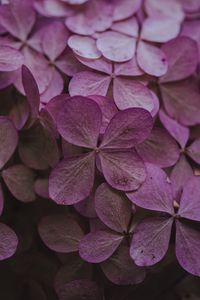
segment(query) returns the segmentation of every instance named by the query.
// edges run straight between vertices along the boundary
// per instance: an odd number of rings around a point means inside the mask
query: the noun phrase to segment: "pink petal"
[[[71,96],[79,95],[84,96],[97,95],[106,96],[111,81],[111,77],[107,75],[97,73],[88,71],[84,71],[78,73],[74,75],[69,84],[69,92]]]
[[[18,243],[18,239],[15,233],[11,228],[6,225],[2,223],[0,223],[0,260],[4,260],[12,256],[13,256],[16,251]]]
[[[179,221],[177,221],[176,226],[176,256],[179,263],[185,270],[193,275],[198,276],[200,276],[200,262],[199,257],[200,237],[200,232]]]
[[[142,3],[142,1],[141,0],[137,0],[133,2],[132,0],[124,0],[123,2],[120,0],[115,0],[114,2],[113,0],[114,10],[114,21],[119,21],[127,18],[130,17],[138,11]]]
[[[148,74],[159,77],[163,75],[167,72],[168,65],[166,56],[164,52],[160,49],[157,47],[146,43],[141,41],[138,43],[137,52],[137,61],[139,65],[140,68]]]
[[[39,90],[36,82],[32,74],[28,68],[24,65],[23,64],[22,71],[22,81],[26,96],[31,109],[31,115],[33,119],[37,118],[39,113],[39,109],[40,99]]]
[[[199,88],[195,82],[188,79],[188,80],[183,81],[175,83],[170,83],[161,85],[161,90],[163,102],[165,109],[169,116],[175,119],[184,125],[189,126],[195,125],[199,123],[200,108],[199,93]]]
[[[192,39],[185,37],[180,37],[178,38],[173,40],[167,43],[162,46],[162,50],[164,51],[167,56],[168,62],[168,70],[166,74],[162,77],[160,78],[160,82],[167,82],[179,80],[183,79],[193,74],[195,71],[197,67],[198,61],[198,50],[197,45]],[[176,50],[179,49],[179,51]]]
[[[14,197],[19,200],[26,203],[34,201],[36,198],[36,196],[34,192],[34,184],[35,176],[34,172],[30,169],[23,165],[18,164],[8,168],[8,169],[3,170],[2,175],[3,178],[8,188]]]
[[[111,229],[115,231],[120,233],[127,232],[132,213],[131,207],[131,203],[121,194],[112,189],[105,183],[102,183],[98,188],[96,192],[95,199],[95,207],[97,214],[101,221]]]
[[[78,246],[79,242],[83,235],[83,232],[79,225],[74,216],[66,213],[64,214],[56,214],[43,217],[42,218],[38,226],[39,235],[46,246],[50,249],[57,252],[64,253],[76,252],[78,250]]]
[[[55,61],[64,50],[66,48],[67,40],[69,34],[63,23],[56,21],[49,24],[49,25],[45,27],[44,32],[43,38],[42,45],[44,52],[48,57],[51,61]]]
[[[167,167],[172,166],[176,163],[179,158],[180,154],[180,150],[177,143],[176,142],[167,132],[167,131],[161,128],[154,128],[151,133],[148,139],[147,139],[141,144],[137,146],[137,150],[139,154],[145,162],[151,163],[157,165],[161,167]]]
[[[87,2],[89,0],[60,0],[62,1],[69,4],[74,5],[79,5]]]
[[[112,30],[115,31],[131,36],[137,38],[139,34],[139,26],[137,20],[135,16],[134,16],[130,18],[122,21],[113,23],[113,25],[111,27]]]
[[[114,74],[118,76],[122,75],[125,76],[139,76],[144,74],[144,73],[139,67],[137,64],[136,58],[134,56],[132,59],[126,62],[122,63],[115,63],[114,66]]]
[[[142,282],[144,280],[145,276],[145,270],[142,268],[137,267],[133,261],[130,257],[129,251],[128,247],[122,245],[110,259],[106,261],[101,264],[101,268],[108,279],[115,284],[120,285],[129,285],[138,284]]]
[[[145,3],[145,9],[148,15],[154,17],[159,17],[161,16],[170,18],[180,22],[183,21],[184,17],[184,14],[182,6],[180,2],[181,1],[167,0],[146,0]]]
[[[0,71],[12,71],[16,70],[20,68],[24,61],[23,55],[17,50],[8,46],[0,46]]]
[[[11,157],[13,154],[17,146],[18,142],[18,134],[13,124],[10,120],[5,117],[0,117],[0,169],[4,166]]]
[[[163,125],[174,139],[178,142],[183,149],[184,149],[189,139],[189,128],[186,127],[182,125],[175,120],[171,118],[162,110],[160,110],[159,115],[160,120]]]
[[[138,81],[134,81],[131,79],[126,79],[122,77],[115,77],[113,83],[113,96],[116,104],[119,109],[122,110],[130,108],[143,108],[149,111],[153,110],[153,105],[152,94],[150,90],[144,85],[140,82]]]
[[[0,182],[0,216],[2,214],[4,206],[4,196],[3,192],[2,185]]]
[[[200,138],[196,139],[187,149],[187,153],[193,160],[199,164],[200,164]]]
[[[160,108],[160,101],[157,95],[152,91],[151,90],[153,104],[153,108],[150,113],[151,113],[151,114],[154,119],[156,118]]]
[[[44,170],[54,166],[59,162],[59,156],[58,147],[55,139],[49,131],[39,124],[38,124],[33,127],[21,133],[21,136],[19,146],[19,150],[18,148],[20,158],[24,164],[33,169],[40,170]]]
[[[94,186],[93,190],[89,196],[90,197],[88,197],[80,202],[74,205],[74,207],[79,214],[87,218],[96,218],[97,216],[95,209],[94,196],[96,188],[96,186]]]
[[[89,37],[85,37],[77,35],[72,35],[68,40],[68,45],[74,52],[76,54],[84,58],[91,59],[96,59],[101,57],[101,52],[97,49],[96,42],[93,38]]]
[[[107,259],[113,254],[120,244],[123,239],[123,236],[114,233],[103,231],[97,231],[88,234],[80,241],[79,248],[79,253],[82,259],[91,263],[99,263],[106,260]]]
[[[102,57],[101,57],[97,59],[85,59],[79,56],[76,56],[79,61],[86,66],[95,70],[108,74],[112,74],[112,62]]]
[[[109,184],[114,188],[124,191],[130,191],[138,189],[145,180],[146,176],[146,172],[145,167],[142,161],[138,155],[133,150],[119,151],[107,151],[103,150],[105,151],[101,151],[99,156],[104,177]]]
[[[97,42],[97,47],[99,51],[103,54],[103,56],[112,61],[117,62],[124,62],[129,60],[133,58],[135,53],[136,47],[136,42],[135,38],[130,37],[117,32],[112,31],[108,31],[103,33],[98,37]]]
[[[68,142],[72,144],[84,147],[91,148],[95,148],[97,145],[100,130],[102,121],[102,115],[101,111],[99,107],[93,100],[79,96],[76,96],[71,98],[67,101],[63,107],[61,112],[59,114],[57,122],[58,130],[62,137]]]
[[[181,198],[179,211],[178,209],[178,215],[179,215],[184,218],[197,221],[200,221],[200,200],[199,202],[200,196],[200,188],[199,190],[200,183],[200,179],[199,175],[189,179],[185,184],[183,188],[183,192]]]
[[[34,6],[37,12],[42,15],[48,17],[64,17],[72,15],[74,12],[73,8],[67,5],[61,1],[55,0],[35,0],[34,2]]]
[[[85,36],[94,34],[95,32],[94,28],[91,25],[88,21],[85,13],[78,13],[74,15],[67,18],[65,22],[66,25],[68,29],[72,32],[76,34],[85,35]]]
[[[200,62],[200,24],[199,20],[195,20],[193,21],[185,21],[183,24],[182,30],[181,32],[181,36],[185,36],[190,38],[197,42],[198,47],[199,59]]]
[[[147,41],[162,43],[167,42],[172,39],[178,36],[180,29],[181,24],[177,21],[174,19],[166,17],[166,18],[162,16],[163,17],[149,17],[145,19],[142,25],[141,36],[141,38]]]
[[[192,168],[189,163],[185,157],[185,155],[181,155],[180,159],[179,160],[176,164],[171,173],[170,177],[172,185],[173,192],[173,196],[175,200],[179,203],[180,201],[180,197],[182,193],[184,187],[188,180],[194,176],[194,174]]]
[[[85,69],[84,65],[83,67],[79,61],[78,61],[74,55],[74,53],[69,49],[68,49],[56,60],[55,65],[60,71],[67,75],[71,77],[77,73],[82,71]]]
[[[50,198],[58,204],[70,205],[77,203],[86,198],[90,195],[93,185],[94,181],[95,163],[95,158],[93,153],[89,153],[78,157],[74,157],[66,159],[60,162],[52,172],[50,176],[49,183],[49,190]]]
[[[136,228],[132,241],[130,249],[130,254],[132,258],[138,266],[151,266],[157,263],[163,259],[166,254],[169,244],[173,219],[174,218],[165,218],[153,217],[151,218],[147,218],[142,221]]]
[[[104,149],[108,148],[110,149],[115,148],[113,149],[120,148],[131,148],[139,143],[143,142],[147,138],[151,131],[153,125],[153,121],[151,116],[149,112],[141,108],[131,108],[126,110],[118,112],[113,118],[107,128],[103,137],[100,147]]]

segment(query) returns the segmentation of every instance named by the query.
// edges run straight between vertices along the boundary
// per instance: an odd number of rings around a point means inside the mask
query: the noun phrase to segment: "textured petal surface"
[[[126,110],[118,112],[113,118],[107,128],[103,137],[100,147],[103,148],[131,148],[136,145],[144,141],[149,135],[151,131],[153,125],[153,121],[151,116],[149,112],[141,108],[131,108]]]
[[[134,81],[130,79],[126,79],[121,77],[118,77],[114,79],[113,90],[113,95],[115,102],[117,106],[120,110],[123,110],[128,108],[139,107],[143,108],[149,111],[153,110],[153,103],[151,91],[144,85],[140,82],[138,81]]]
[[[179,80],[183,79],[191,75],[195,72],[198,62],[198,48],[196,42],[191,39],[187,37],[179,37],[167,43],[162,46],[162,49],[166,55],[168,60],[168,70],[166,74],[159,80],[162,82],[167,82]],[[179,49],[179,51],[176,50]]]
[[[23,165],[15,165],[6,169],[2,172],[2,176],[8,188],[14,197],[19,200],[26,203],[34,201],[36,197],[34,190],[34,182],[35,176],[34,172],[30,169]]]
[[[68,40],[68,45],[74,52],[76,54],[82,57],[89,59],[96,59],[100,57],[101,57],[101,52],[97,49],[96,45],[96,41],[93,38],[89,37],[85,37],[76,35],[72,35]]]
[[[97,146],[98,138],[101,126],[102,118],[101,110],[97,104],[93,100],[78,96],[70,98],[64,105],[62,110],[59,114],[57,122],[58,130],[62,137],[68,142],[76,145],[90,148],[94,148]]]
[[[178,142],[182,149],[183,148],[184,148],[189,139],[189,128],[186,127],[182,125],[175,120],[171,118],[162,110],[160,110],[159,115],[160,120],[163,125],[174,139]]]
[[[99,51],[103,54],[103,56],[112,61],[117,62],[124,62],[129,60],[133,58],[135,53],[136,45],[136,40],[133,38],[114,31],[108,31],[103,33],[102,33],[97,40],[97,47]]]
[[[137,61],[139,65],[140,68],[148,74],[159,77],[163,75],[167,72],[168,66],[167,58],[165,54],[162,50],[157,47],[142,41],[140,41],[137,48]]]
[[[196,84],[196,83],[190,80],[185,80],[175,83],[170,83],[161,85],[161,89],[163,100],[164,105],[168,115],[175,119],[179,122],[185,125],[190,126],[194,125],[199,123],[200,106],[199,95],[199,89]]]
[[[149,162],[150,163],[155,164],[161,167],[167,167],[172,166],[176,163],[179,158],[180,154],[180,150],[178,145],[174,139],[167,133],[167,131],[161,128],[157,128],[155,127],[152,131],[149,137],[141,144],[137,146],[137,150],[139,154],[143,159],[145,162]]]
[[[120,244],[123,238],[123,236],[111,232],[103,231],[95,231],[97,232],[92,232],[88,234],[80,241],[79,248],[79,253],[82,259],[91,263],[99,263],[106,260],[107,259],[113,254]]]
[[[12,256],[16,251],[18,243],[18,239],[15,233],[11,228],[6,225],[2,223],[0,223],[0,260],[4,260]]]
[[[145,181],[141,187],[135,192],[131,193],[127,193],[128,198],[134,203],[139,206],[150,210],[166,212],[170,214],[174,214],[173,204],[173,200],[172,189],[171,184],[168,183],[167,178],[167,174],[160,168],[154,165],[146,164],[147,177]]]
[[[148,41],[155,42],[164,43],[162,42],[167,42],[172,39],[178,36],[180,30],[180,26],[181,24],[177,21],[171,18],[166,17],[165,19],[162,15],[162,17],[150,17],[148,18],[143,22],[141,34],[141,38]]]
[[[170,239],[171,231],[173,220],[173,218],[159,218],[151,217],[153,218],[148,218],[142,221],[136,228],[132,241],[130,249],[130,254],[132,258],[138,266],[151,266],[157,263],[164,258],[168,248]]]
[[[49,190],[50,198],[54,200],[56,203],[60,204],[69,205],[77,203],[89,196],[93,187],[95,166],[95,159],[93,153],[89,153],[78,157],[66,159],[60,162],[52,172],[50,176],[49,185]]]
[[[124,0],[123,3],[119,0],[115,0],[113,4],[114,4],[114,21],[117,21],[125,19],[131,16],[138,11],[142,3],[142,1],[141,0],[137,0],[133,2],[132,0]]]
[[[114,66],[114,74],[118,76],[122,75],[125,76],[139,76],[144,74],[144,73],[139,67],[136,60],[136,57],[133,57],[132,59],[126,62],[122,63],[115,63]]]
[[[111,80],[111,77],[106,75],[88,71],[84,71],[78,73],[74,75],[70,82],[69,87],[69,92],[71,96],[79,95],[83,96],[98,95],[106,96]]]
[[[200,276],[200,262],[199,258],[200,236],[200,232],[179,221],[176,224],[176,256],[180,265],[188,272],[192,274],[193,275]]]
[[[51,215],[43,217],[40,222],[38,226],[38,230],[41,238],[47,247],[54,251],[64,253],[74,252],[78,250],[78,246],[79,242],[83,235],[83,232],[73,215],[68,214],[64,214],[60,215],[59,214],[55,215]]]
[[[142,282],[145,278],[145,270],[136,266],[132,259],[130,257],[129,251],[128,247],[124,246],[120,246],[118,250],[116,252],[110,259],[106,261],[101,264],[101,267],[104,273],[109,280],[115,284],[120,285],[129,285],[138,284]]]
[[[8,119],[4,117],[0,117],[0,169],[3,167],[10,158],[14,152],[17,146],[18,142],[18,135],[16,130],[12,122]]]
[[[106,183],[102,183],[98,188],[96,192],[95,199],[95,207],[97,214],[101,221],[111,229],[120,233],[127,232],[132,213],[131,204],[123,195],[110,188]]]
[[[114,22],[112,26],[111,27],[112,30],[115,31],[131,36],[137,38],[139,33],[139,25],[135,16],[132,17],[127,19],[119,22]]]
[[[103,57],[101,57],[97,59],[87,59],[83,58],[80,56],[76,55],[76,57],[81,63],[90,68],[107,74],[111,74],[112,72],[112,62],[108,60]]]
[[[106,180],[112,187],[124,191],[129,191],[137,189],[145,180],[146,176],[146,172],[145,167],[142,161],[138,155],[133,150],[119,151],[110,151],[103,150],[105,151],[101,151],[99,156],[103,173]]]
[[[22,54],[17,50],[8,46],[0,46],[0,71],[12,71],[16,70],[22,66],[24,59]]]
[[[191,220],[200,221],[200,178],[198,175],[187,181],[183,189],[183,192],[181,197],[180,206],[178,213],[181,217],[186,218]]]
[[[199,164],[200,164],[200,138],[196,139],[187,149],[187,153],[193,160]]]

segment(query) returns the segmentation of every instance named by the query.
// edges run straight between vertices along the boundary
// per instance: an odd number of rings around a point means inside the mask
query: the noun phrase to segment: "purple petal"
[[[120,0],[115,0],[113,1],[114,9],[114,21],[119,21],[127,18],[130,17],[138,11],[142,3],[142,1],[141,0],[137,0],[133,2],[132,0],[124,0],[123,2]]]
[[[57,123],[57,119],[58,115],[61,110],[61,109],[65,103],[69,98],[69,96],[65,94],[60,94],[62,95],[59,95],[50,100],[45,107],[45,108],[49,113],[53,119],[54,123]]]
[[[181,195],[180,207],[177,214],[184,218],[197,221],[200,221],[200,200],[199,202],[200,196],[200,178],[199,176],[195,176],[187,181],[185,184],[183,190],[182,197]]]
[[[62,137],[68,142],[72,144],[84,147],[91,148],[95,148],[97,145],[99,135],[102,121],[102,115],[101,111],[99,107],[93,100],[79,96],[76,96],[71,98],[66,102],[58,116],[57,122],[58,130]]]
[[[97,216],[95,209],[94,196],[96,188],[94,184],[93,190],[89,196],[90,197],[88,197],[80,202],[74,205],[74,207],[79,214],[87,218],[96,218]]]
[[[170,83],[161,85],[161,90],[163,101],[164,106],[169,116],[175,119],[179,122],[187,126],[195,125],[199,123],[200,108],[199,93],[199,88],[194,81],[188,80],[178,82],[174,83]]]
[[[123,236],[111,232],[101,231],[97,231],[88,234],[83,238],[81,240],[79,246],[79,253],[82,259],[91,263],[99,263],[106,260],[107,259],[113,254],[123,240]]]
[[[62,290],[58,293],[59,299],[60,300],[80,300],[86,298],[84,299],[91,300],[102,300],[99,289],[96,283],[95,282],[84,279],[85,280],[81,279],[82,280],[74,280],[67,283],[63,286]]]
[[[50,132],[43,127],[39,123],[37,125],[27,130],[22,133],[19,145],[19,154],[21,159],[24,164],[33,169],[43,170],[52,167],[58,163],[59,157],[58,147],[55,139]]]
[[[122,75],[125,76],[139,76],[144,74],[144,73],[139,67],[137,64],[136,58],[134,56],[132,59],[126,62],[122,63],[115,63],[114,66],[114,74],[118,76]]]
[[[167,43],[162,46],[162,49],[166,55],[168,60],[168,70],[166,74],[162,77],[161,76],[160,82],[167,82],[179,80],[183,79],[193,74],[195,71],[197,67],[198,61],[198,48],[196,42],[191,39],[187,37],[179,37]],[[176,50],[179,49],[179,51]]]
[[[46,246],[50,249],[57,252],[64,253],[75,252],[78,250],[78,246],[79,242],[83,236],[83,232],[78,223],[73,215],[65,214],[58,214],[56,215],[51,215],[43,217],[40,222],[38,226],[39,235]]]
[[[122,33],[126,35],[131,36],[137,38],[139,34],[139,25],[135,16],[134,16],[130,18],[122,21],[113,23],[113,25],[111,27],[112,30],[115,31]]]
[[[178,145],[174,139],[167,133],[167,131],[161,128],[157,128],[155,127],[152,131],[148,139],[147,139],[141,144],[137,146],[137,151],[144,161],[150,163],[157,165],[161,167],[167,167],[172,166],[176,163],[179,158],[180,154],[180,150]]]
[[[18,165],[13,165],[13,166],[8,168],[8,169],[3,170],[2,175],[3,178],[6,185],[14,197],[19,200],[26,203],[34,201],[36,198],[36,196],[34,192],[34,183],[35,175],[33,171],[25,166],[20,164]]]
[[[72,15],[74,13],[73,8],[72,8],[61,1],[53,0],[35,0],[34,2],[34,6],[37,12],[42,15],[48,17],[64,17]]]
[[[55,62],[56,67],[65,74],[71,77],[75,75],[75,74],[84,70],[85,68],[85,67],[81,65],[81,64],[74,55],[74,54],[70,49],[66,49],[64,52]]]
[[[200,232],[179,221],[177,221],[176,226],[176,256],[177,258],[179,263],[185,270],[193,275],[200,276],[200,262],[199,258],[200,238]]]
[[[0,260],[4,260],[12,256],[13,256],[16,251],[18,243],[18,239],[15,233],[11,228],[6,225],[2,223],[0,223]]]
[[[38,117],[39,111],[40,99],[39,90],[36,82],[32,74],[28,68],[24,65],[23,64],[22,71],[22,79],[23,85],[27,99],[31,109],[32,118],[34,119]]]
[[[99,156],[104,177],[109,184],[114,188],[124,191],[130,191],[138,189],[141,184],[145,181],[146,175],[145,167],[142,161],[138,155],[133,150],[119,151],[110,151],[102,150]]]
[[[76,54],[84,58],[91,59],[96,59],[101,57],[101,52],[97,49],[96,45],[96,41],[93,38],[89,37],[85,37],[76,35],[72,35],[68,40],[68,45],[74,52]]]
[[[44,30],[42,45],[44,52],[47,56],[52,62],[56,60],[66,47],[67,43],[67,39],[69,34],[65,26],[60,22],[57,21],[50,23]]]
[[[174,139],[178,142],[181,147],[182,148],[184,149],[189,139],[189,129],[186,127],[180,124],[175,120],[171,118],[162,110],[160,110],[159,115],[160,121],[161,121],[163,125]]]
[[[157,95],[152,91],[151,90],[153,105],[153,109],[151,110],[151,114],[153,118],[156,118],[160,108],[160,101]]]
[[[200,138],[196,139],[187,149],[187,153],[193,160],[199,164],[200,164]]]
[[[99,51],[103,54],[103,56],[112,61],[117,62],[125,62],[133,58],[135,53],[136,46],[136,42],[135,38],[130,37],[117,32],[112,31],[108,31],[103,33],[98,37],[97,42],[97,47]]]
[[[10,120],[5,117],[0,117],[0,169],[4,166],[11,157],[13,154],[17,146],[18,142],[18,134],[13,124]]]
[[[147,41],[163,43],[163,42],[167,42],[172,39],[178,36],[180,30],[180,26],[181,24],[177,21],[175,19],[166,17],[166,18],[162,16],[163,17],[149,17],[144,20],[142,27],[141,33],[141,37],[142,39]]]
[[[131,207],[131,203],[122,195],[109,187],[106,183],[102,183],[98,188],[96,192],[95,199],[95,207],[97,214],[101,221],[111,229],[115,231],[120,233],[127,232],[132,213]]]
[[[157,47],[150,44],[148,44],[142,41],[141,40],[138,44],[137,51],[137,61],[139,65],[140,68],[148,74],[159,77],[163,75],[167,72],[168,67],[167,58],[165,54],[162,50]]]
[[[85,13],[78,13],[74,15],[67,18],[65,22],[65,24],[70,31],[76,34],[85,35],[85,36],[94,34],[95,32],[94,28],[89,24]]]
[[[185,157],[185,155],[181,155],[180,159],[179,160],[173,169],[170,176],[171,182],[172,183],[173,195],[174,199],[178,202],[180,201],[180,197],[182,193],[184,187],[187,181],[194,176],[194,174],[192,168]]]
[[[2,45],[1,47],[0,45],[0,71],[12,71],[16,70],[20,68],[24,61],[23,55],[17,50],[8,46],[6,46]]]
[[[113,96],[116,104],[119,109],[122,110],[129,108],[140,107],[150,111],[153,109],[153,103],[151,91],[144,85],[140,82],[138,81],[134,81],[131,79],[127,79],[120,77],[115,77],[113,83]]]
[[[24,126],[28,119],[30,113],[30,109],[28,104],[26,100],[20,97],[16,97],[13,102],[12,105],[12,106],[9,112],[9,117],[12,121],[16,128],[16,129],[21,130]]]
[[[135,192],[131,193],[127,193],[128,198],[135,204],[143,208],[152,210],[157,211],[165,212],[170,214],[174,214],[173,204],[173,200],[172,189],[171,184],[168,183],[167,178],[167,174],[160,168],[154,165],[146,164],[147,176],[145,181],[141,187]]]
[[[109,62],[111,61],[104,59],[106,58],[101,57],[97,59],[85,59],[79,56],[76,56],[76,57],[81,63],[90,68],[96,70],[110,75],[112,72],[112,62]]]
[[[130,249],[130,254],[132,258],[138,266],[151,266],[157,263],[163,259],[166,253],[169,246],[172,225],[173,223],[173,218],[165,218],[154,217],[150,218],[147,218],[140,223],[136,228],[135,232],[134,232],[132,241]]]
[[[153,125],[153,121],[151,116],[149,112],[141,108],[131,108],[118,112],[113,118],[107,128],[103,137],[100,147],[103,148],[130,148],[144,141],[149,135],[151,131]]]
[[[39,178],[35,181],[34,186],[34,190],[36,194],[43,198],[44,198],[48,199],[49,197],[48,187],[49,183],[48,179],[44,178]]]
[[[160,17],[162,16],[177,20],[177,21],[181,22],[184,18],[184,14],[181,2],[172,0],[146,0],[145,3],[145,9],[148,15],[154,17]]]
[[[88,71],[84,71],[78,73],[74,75],[69,84],[69,92],[71,96],[75,96],[77,95],[84,96],[97,95],[106,96],[109,87],[111,82],[111,77],[106,75]]]
[[[185,21],[183,24],[181,35],[182,36],[186,36],[196,41],[198,47],[199,59],[200,62],[200,24],[199,20],[194,20],[192,21]]]
[[[129,285],[138,284],[142,282],[145,278],[145,270],[136,266],[132,259],[130,257],[129,251],[128,247],[124,246],[120,246],[116,253],[108,260],[102,263],[101,267],[104,273],[109,280],[115,284],[120,285]]]
[[[2,214],[4,206],[4,196],[3,192],[2,185],[0,182],[0,216]]]
[[[70,205],[77,203],[86,198],[90,195],[93,185],[94,181],[95,163],[95,158],[93,153],[88,153],[90,154],[85,154],[81,156],[72,158],[66,159],[60,162],[52,172],[50,176],[49,183],[49,190],[50,198],[54,200],[58,204]]]

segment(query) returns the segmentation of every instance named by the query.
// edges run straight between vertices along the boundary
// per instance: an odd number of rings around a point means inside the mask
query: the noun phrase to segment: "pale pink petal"
[[[132,58],[132,59],[126,62],[122,63],[115,63],[114,66],[114,74],[118,76],[122,75],[125,76],[139,76],[144,74],[144,72],[140,69],[138,65],[135,57]]]
[[[86,66],[90,68],[107,74],[111,74],[112,72],[112,62],[102,57],[94,60],[92,59],[85,59],[79,56],[76,56],[79,61]]]
[[[69,30],[76,34],[85,35],[85,36],[94,34],[95,31],[91,25],[92,24],[89,24],[87,19],[85,13],[79,13],[73,16],[68,17],[65,22],[66,25]]]
[[[142,1],[140,0],[133,0],[135,1],[129,0],[123,0],[123,2],[120,0],[115,0],[113,1],[114,9],[114,21],[119,21],[127,18],[131,16],[136,13],[139,9],[142,3]]]
[[[113,25],[111,27],[112,30],[115,31],[131,36],[137,38],[139,34],[139,26],[137,20],[135,16],[134,16],[130,18],[129,19],[118,22],[113,23]]]
[[[165,54],[162,50],[155,46],[148,44],[144,42],[140,41],[137,48],[137,61],[141,69],[147,73],[148,74],[159,77],[163,75],[167,72],[168,66],[167,58]]]
[[[114,100],[117,106],[120,110],[123,110],[129,108],[143,108],[149,111],[151,111],[152,110],[154,106],[152,94],[150,90],[144,85],[138,81],[130,80],[132,79],[127,79],[120,77],[116,77],[115,79],[114,77],[113,88],[113,94]]]
[[[64,17],[72,15],[74,13],[74,9],[70,6],[68,6],[64,3],[62,1],[54,0],[35,0],[34,2],[34,6],[37,12],[42,15],[48,17]]]
[[[23,55],[17,50],[8,46],[0,46],[0,69],[1,73],[3,71],[9,72],[7,71],[13,71],[19,69],[22,65],[24,61]]]
[[[130,37],[117,32],[112,31],[108,31],[104,33],[103,33],[98,37],[97,42],[97,47],[99,51],[103,54],[103,56],[110,60],[117,62],[124,62],[129,60],[133,58],[135,53],[136,47],[136,42],[135,38]]]
[[[82,57],[89,59],[96,59],[101,57],[101,52],[97,49],[96,42],[93,38],[89,37],[85,37],[77,35],[72,35],[68,40],[68,45],[74,52],[76,54]]]
[[[88,71],[84,71],[78,73],[74,75],[69,84],[69,92],[71,96],[79,95],[86,96],[93,95],[97,95],[106,96],[109,86],[110,86],[111,78],[110,76],[97,73]]]

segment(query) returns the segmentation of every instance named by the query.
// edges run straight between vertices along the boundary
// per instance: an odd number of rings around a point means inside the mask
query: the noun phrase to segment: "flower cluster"
[[[160,271],[160,265],[178,264],[189,273],[200,277],[200,84],[200,0],[137,0],[0,0],[0,6],[0,215],[0,260],[4,260],[15,281],[17,277],[23,278],[20,282],[21,288],[14,290],[17,297],[11,299],[43,299],[76,300],[99,300],[110,299],[107,285],[135,285],[145,281],[147,276]]]

